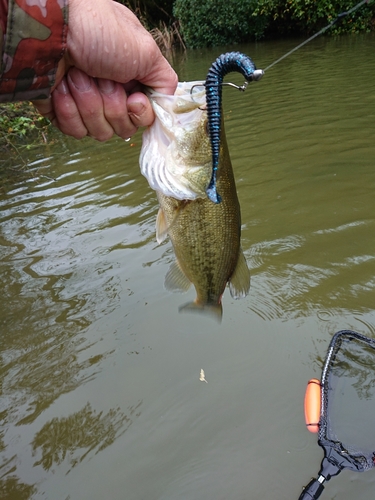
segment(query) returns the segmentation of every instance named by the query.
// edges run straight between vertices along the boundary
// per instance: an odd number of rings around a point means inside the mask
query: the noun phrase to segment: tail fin
[[[217,304],[200,304],[196,302],[191,302],[183,305],[179,307],[179,312],[191,312],[200,313],[211,317],[215,319],[220,323],[222,319],[222,306],[221,302]]]

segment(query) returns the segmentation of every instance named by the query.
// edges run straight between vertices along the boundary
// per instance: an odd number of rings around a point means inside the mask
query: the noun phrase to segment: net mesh
[[[353,470],[364,471],[374,467],[375,447],[375,348],[375,340],[349,330],[343,330],[335,334],[331,341],[327,354],[322,373],[322,401],[319,435],[319,443],[325,450],[332,449],[343,458],[343,466]]]

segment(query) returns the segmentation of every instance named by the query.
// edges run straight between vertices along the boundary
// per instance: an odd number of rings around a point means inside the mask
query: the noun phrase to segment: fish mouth
[[[206,107],[206,96],[204,82],[180,82],[173,96],[161,94],[150,89],[145,90],[156,116],[154,123],[143,133],[140,160],[141,173],[146,177],[151,188],[168,196],[181,200],[193,200],[207,197],[206,190],[210,180],[212,165],[210,147],[207,148],[207,154],[204,152],[194,156],[194,149],[190,146],[201,139],[208,141],[207,135],[203,125],[207,118]]]

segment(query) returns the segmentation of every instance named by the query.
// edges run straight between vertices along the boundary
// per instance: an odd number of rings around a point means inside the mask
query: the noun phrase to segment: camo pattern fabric
[[[68,0],[8,0],[0,0],[0,51],[1,55],[0,84],[0,102],[41,99],[49,98],[50,90],[54,83],[58,63],[65,51],[68,26]]]

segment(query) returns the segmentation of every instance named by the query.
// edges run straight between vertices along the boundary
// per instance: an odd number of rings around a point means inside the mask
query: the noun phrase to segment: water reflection
[[[27,500],[32,498],[33,494],[35,494],[37,490],[35,486],[21,483],[18,478],[10,473],[9,477],[5,477],[0,478],[0,488],[1,498],[4,500]]]
[[[41,465],[46,471],[67,461],[69,465],[69,470],[81,462],[91,453],[96,454],[110,445],[123,433],[129,428],[134,418],[139,417],[141,401],[137,405],[128,409],[128,415],[124,414],[119,408],[110,410],[105,414],[94,411],[89,403],[77,413],[65,418],[54,418],[43,426],[41,430],[37,432],[31,444],[34,455],[42,455],[35,463],[34,466]]]
[[[17,469],[17,462],[18,460],[16,455],[9,458],[3,457],[0,463],[0,495],[3,500],[29,500],[36,491],[36,486],[22,483],[15,473]],[[3,440],[4,432],[0,432],[0,453],[2,453],[6,450],[6,446]],[[6,412],[0,412],[0,419],[3,420],[4,414]]]

